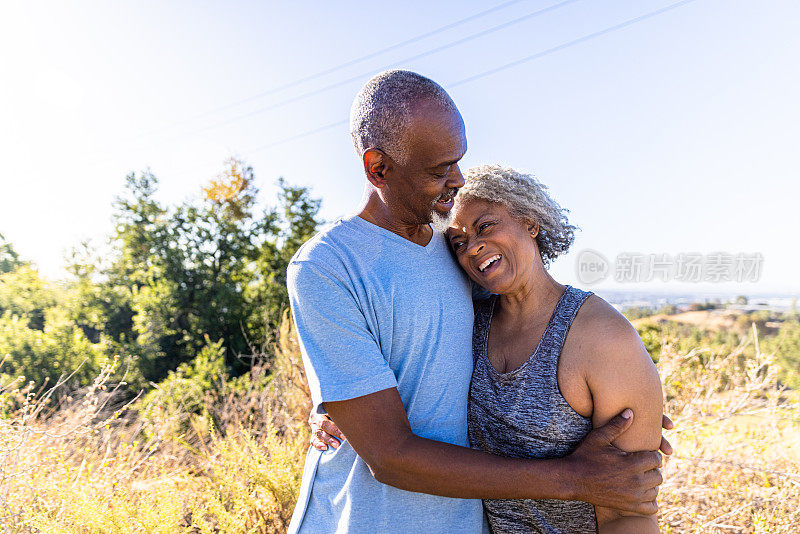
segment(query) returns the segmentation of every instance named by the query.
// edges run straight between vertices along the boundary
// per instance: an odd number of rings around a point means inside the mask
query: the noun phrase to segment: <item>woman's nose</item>
[[[470,245],[469,249],[468,250],[468,254],[473,256],[477,254],[484,248],[484,244],[482,242],[478,241]]]

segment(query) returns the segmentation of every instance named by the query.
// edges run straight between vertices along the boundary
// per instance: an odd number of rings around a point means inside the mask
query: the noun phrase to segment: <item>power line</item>
[[[497,67],[460,80],[449,85],[449,87],[455,87],[490,75],[548,55],[578,44],[624,28],[650,18],[654,17],[697,0],[683,0],[662,8],[628,20],[618,24],[579,38],[535,54],[513,61]]]
[[[172,128],[258,99],[288,89],[374,58],[389,52],[406,46],[480,18],[497,11],[507,8],[524,0],[511,0],[506,2],[464,18],[455,21],[378,50],[334,66],[291,81],[238,101],[221,106],[173,123],[155,130],[141,134],[134,139],[150,136]]]
[[[276,141],[261,146],[249,151],[251,153],[260,151],[282,144],[298,139],[310,136],[314,134],[340,126],[348,124],[349,120],[343,120],[332,123],[310,130]]]
[[[545,50],[462,79],[447,85],[448,88],[460,86],[496,73],[551,54],[624,28],[693,2],[697,0],[683,0],[659,9],[592,33]],[[250,154],[305,137],[348,123],[347,119],[288,137],[283,138],[249,151]]]
[[[349,121],[347,119],[328,124],[287,137],[281,139],[256,148],[246,152],[253,153],[261,151],[302,138],[306,137],[340,126],[348,124]],[[184,176],[194,171],[189,170],[185,170],[172,175],[175,176]]]
[[[574,3],[580,0],[565,0],[557,4],[546,7],[506,22],[442,45],[421,53],[414,55],[384,66],[378,70],[383,70],[401,65],[445,50],[498,31]],[[353,82],[362,80],[377,71],[373,69],[355,76],[288,98],[250,112],[217,122],[207,126],[189,131],[190,134],[220,127],[252,116],[296,102]]]

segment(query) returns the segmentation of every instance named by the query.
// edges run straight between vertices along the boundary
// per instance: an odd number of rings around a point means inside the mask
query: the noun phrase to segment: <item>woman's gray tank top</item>
[[[504,456],[518,458],[553,458],[565,456],[574,450],[592,428],[591,419],[576,413],[563,397],[557,383],[557,370],[559,358],[567,333],[578,310],[591,293],[567,286],[534,353],[519,368],[507,373],[499,373],[490,363],[486,351],[489,329],[497,296],[477,302],[473,335],[473,353],[475,361],[469,396],[468,426],[470,443],[473,448]],[[493,533],[557,533],[572,534],[597,533],[597,527],[593,504],[579,501],[545,500],[487,500],[482,501]]]

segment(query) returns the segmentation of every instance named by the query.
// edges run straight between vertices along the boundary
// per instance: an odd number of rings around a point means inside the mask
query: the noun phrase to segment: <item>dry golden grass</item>
[[[632,325],[639,326],[643,324],[650,323],[671,322],[691,325],[714,330],[730,329],[736,325],[736,319],[742,313],[735,310],[700,310],[696,311],[688,311],[677,313],[671,315],[659,314],[633,320]]]
[[[0,525],[2,532],[85,533],[283,533],[288,524],[299,487],[304,452],[308,445],[308,431],[304,423],[310,408],[296,341],[290,323],[285,320],[276,342],[274,362],[254,365],[248,387],[224,388],[208,393],[204,415],[190,415],[164,411],[164,417],[146,425],[128,405],[113,406],[118,393],[108,384],[118,362],[110,362],[93,386],[52,412],[51,392],[41,395],[9,385],[0,392],[2,401],[15,400],[20,406],[0,419]],[[187,418],[190,430],[177,435],[163,430],[187,426],[175,424],[174,418]]]
[[[92,387],[57,406],[48,393],[38,394],[13,384],[0,390],[0,402],[15,400],[17,407],[0,417],[0,525],[2,532],[91,533],[284,533],[296,498],[308,436],[305,420],[310,406],[296,340],[286,320],[278,337],[271,366],[262,363],[254,366],[246,387],[223,387],[206,395],[204,415],[169,412],[146,425],[132,408],[121,404],[110,380],[119,362],[110,362]],[[662,532],[676,533],[715,533],[720,532],[788,533],[800,531],[800,402],[797,392],[782,391],[776,384],[773,355],[756,352],[756,358],[745,359],[742,347],[723,357],[701,348],[683,355],[665,338],[659,367],[664,381],[668,412],[673,415],[678,429],[669,434],[677,452],[664,468],[666,479],[660,499]],[[754,336],[742,343],[758,343]],[[190,429],[175,435],[174,428]]]
[[[664,468],[665,480],[660,497],[662,533],[795,533],[800,531],[800,397],[797,392],[783,390],[777,385],[775,355],[761,353],[755,329],[751,338],[726,356],[716,356],[710,351],[699,349],[680,355],[666,339],[659,366],[667,397],[667,411],[675,416],[676,430],[669,436],[677,451]],[[755,358],[744,358],[743,353],[747,344],[755,344]]]

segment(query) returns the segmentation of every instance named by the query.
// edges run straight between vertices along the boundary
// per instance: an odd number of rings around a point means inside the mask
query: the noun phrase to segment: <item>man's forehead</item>
[[[463,156],[467,149],[467,143],[464,125],[460,115],[457,110],[445,110],[439,109],[426,113],[414,113],[410,122],[408,131],[410,144],[427,165],[438,165],[458,161]]]
[[[410,111],[409,124],[410,129],[416,132],[422,133],[434,130],[438,130],[440,132],[444,130],[463,134],[464,130],[464,124],[460,113],[454,105],[446,105],[439,102],[429,100],[420,102],[414,105]]]

